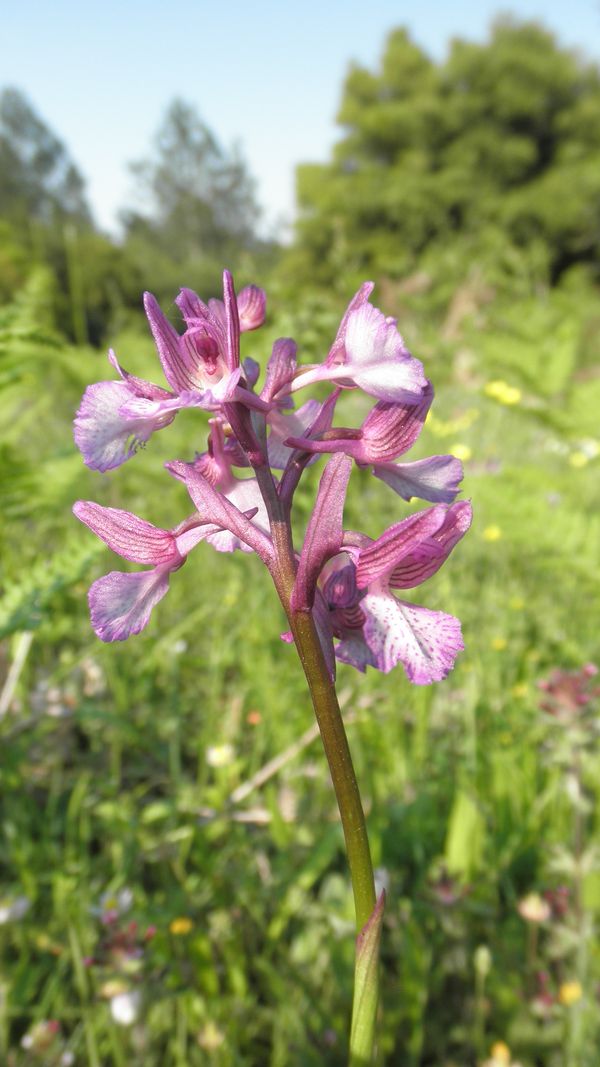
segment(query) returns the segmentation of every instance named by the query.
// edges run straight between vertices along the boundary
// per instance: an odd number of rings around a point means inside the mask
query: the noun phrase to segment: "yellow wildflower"
[[[198,1034],[197,1039],[198,1045],[205,1050],[211,1052],[216,1051],[225,1042],[225,1035],[212,1020],[209,1020]]]
[[[574,451],[569,456],[569,463],[573,468],[578,469],[583,468],[589,462],[589,458],[584,451]]]
[[[502,530],[497,524],[493,524],[484,528],[482,535],[484,540],[490,542],[496,542],[502,538]]]
[[[510,1050],[506,1043],[502,1041],[499,1041],[494,1043],[490,1051],[492,1062],[496,1063],[499,1065],[509,1065],[511,1061],[511,1057]]]
[[[472,449],[466,444],[458,442],[451,446],[450,451],[456,458],[464,462],[466,462],[470,460],[472,456]]]
[[[527,683],[517,683],[512,687],[511,692],[512,696],[519,699],[527,696],[529,691]]]
[[[484,388],[485,394],[503,404],[510,406],[520,403],[522,396],[521,389],[510,385],[504,381],[499,379],[488,382]]]
[[[462,414],[453,420],[443,420],[439,418],[430,410],[426,418],[426,426],[434,436],[441,437],[449,437],[468,429],[476,421],[479,416],[479,411],[475,408],[470,408]]]
[[[518,596],[515,596],[510,599],[509,603],[509,607],[514,611],[522,611],[525,606],[525,602],[523,598]]]
[[[188,917],[179,917],[172,920],[169,927],[170,932],[175,936],[184,936],[190,933],[193,928],[193,921]]]
[[[560,986],[558,996],[560,1003],[566,1006],[570,1006],[580,1000],[583,994],[582,985],[576,980],[572,980],[564,983]]]
[[[491,646],[492,650],[497,651],[502,651],[506,649],[508,643],[506,638],[499,636],[496,637],[491,640]]]
[[[121,979],[110,979],[103,983],[103,984],[100,988],[100,996],[106,999],[111,999],[128,991],[128,983]]]

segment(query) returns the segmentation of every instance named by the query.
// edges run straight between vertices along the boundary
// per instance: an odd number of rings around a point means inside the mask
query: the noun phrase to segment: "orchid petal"
[[[472,519],[472,509],[469,501],[461,501],[448,508],[443,522],[436,531],[405,556],[392,571],[389,582],[392,588],[412,588],[422,583],[438,571],[450,554],[454,547],[469,529]]]
[[[239,354],[240,348],[240,322],[232,275],[226,269],[223,274],[223,287],[226,330],[226,342],[225,357],[227,365],[230,371],[234,371],[240,364]]]
[[[328,356],[327,363],[335,361],[338,357],[340,350],[343,350],[347,325],[350,315],[366,303],[374,288],[374,283],[370,281],[365,281],[351,299],[342,318],[331,350]]]
[[[88,387],[85,392],[74,422],[74,439],[88,467],[103,472],[117,467],[132,457],[140,446],[147,441],[153,432],[164,427],[173,420],[175,413],[163,412],[158,401],[143,400],[132,392],[127,382],[99,382]],[[144,412],[137,411],[130,416],[127,412],[128,407],[135,402],[145,405]]]
[[[170,560],[179,560],[179,555],[173,534],[169,531],[159,528],[127,511],[103,506],[91,501],[77,501],[73,508],[74,515],[81,521],[108,545],[111,550],[125,559],[143,564],[161,564]]]
[[[271,539],[228,500],[223,493],[218,492],[198,470],[191,464],[176,461],[165,465],[167,470],[175,477],[184,482],[197,509],[201,521],[212,523],[236,535],[240,540],[254,549],[268,567],[273,563],[273,549]]]
[[[386,401],[401,402],[422,396],[429,384],[424,374],[422,364],[410,355],[394,323],[385,318],[381,312],[367,302],[348,316],[345,334],[345,367],[351,370],[354,383],[366,392]]]
[[[362,451],[360,462],[366,464],[383,462],[392,460],[408,451],[420,435],[424,422],[433,399],[433,389],[429,382],[418,402],[411,404],[395,404],[380,400],[371,411],[361,427]]]
[[[409,449],[419,436],[433,397],[433,390],[429,384],[423,396],[414,404],[398,404],[381,401],[376,404],[365,420],[360,430],[344,428],[335,428],[328,432],[319,440],[302,441],[296,436],[289,438],[287,444],[295,448],[302,448],[315,453],[331,453],[343,451],[363,466],[395,459]]]
[[[260,372],[260,364],[251,357],[247,357],[242,361],[243,374],[249,388],[253,388],[258,380]]]
[[[197,383],[185,361],[182,355],[181,342],[180,336],[164,314],[154,296],[148,292],[144,292],[144,308],[156,346],[166,380],[176,393],[195,387]]]
[[[146,572],[130,573],[112,572],[94,582],[90,589],[88,597],[92,624],[97,636],[105,642],[120,641],[140,632],[148,623],[152,609],[164,596],[168,590],[170,567],[160,567]]]
[[[130,390],[138,396],[154,400],[160,400],[167,399],[173,395],[167,390],[154,384],[129,373],[121,367],[114,351],[111,348],[108,353],[108,357],[109,361],[121,378],[128,386]]]
[[[440,505],[423,510],[392,526],[377,539],[359,551],[356,577],[358,589],[365,588],[393,572],[403,558],[409,555],[426,543],[426,539],[436,532],[443,525],[447,510]]]
[[[452,455],[444,455],[431,457],[411,463],[392,464],[394,463],[374,464],[373,471],[376,477],[383,481],[404,499],[408,501],[415,497],[436,503],[450,503],[454,501],[463,477],[462,463]]]
[[[194,291],[188,288],[181,288],[178,296],[176,297],[175,302],[180,310],[186,325],[197,326],[200,321],[209,321],[209,310],[207,306]]]
[[[324,598],[327,604],[333,609],[344,609],[349,608],[357,603],[360,597],[356,584],[356,568],[345,552],[339,556],[323,569],[321,580]]]
[[[362,673],[365,673],[367,666],[377,667],[378,665],[374,656],[369,647],[366,643],[360,630],[348,631],[344,637],[335,647],[335,656],[339,661],[354,667]]]
[[[274,409],[268,415],[268,425],[270,429],[267,445],[269,463],[272,468],[279,469],[284,469],[293,450],[286,442],[288,438],[295,435],[300,443],[292,447],[302,447],[302,442],[306,439],[301,436],[313,423],[320,411],[322,405],[316,399],[310,399],[296,411],[284,414]]]
[[[347,388],[358,387],[368,394],[383,400],[396,403],[414,403],[426,389],[427,381],[424,376],[420,362],[412,357],[399,360],[392,360],[386,357],[378,357],[355,368],[350,363],[323,366],[311,369],[297,376],[290,388],[290,392],[295,392],[308,385],[323,381],[339,382],[340,385]]]
[[[245,332],[259,328],[264,323],[266,310],[266,295],[264,290],[254,285],[249,285],[242,289],[237,297],[237,304],[241,331]]]
[[[290,391],[288,387],[292,382],[296,369],[296,362],[297,344],[290,338],[280,338],[274,342],[271,355],[267,364],[265,382],[260,396],[266,401],[271,401],[282,391],[284,395]]]
[[[338,553],[342,544],[343,530],[343,512],[346,492],[351,470],[351,460],[342,454],[333,457],[328,461],[320,481],[317,497],[307,528],[291,600],[293,610],[308,611],[312,607],[317,579],[326,560]]]
[[[361,608],[365,616],[364,637],[379,670],[387,673],[400,661],[403,665],[410,681],[420,685],[442,680],[453,667],[457,654],[464,649],[459,621],[450,615],[399,601],[387,593],[383,586],[376,587],[361,600]]]

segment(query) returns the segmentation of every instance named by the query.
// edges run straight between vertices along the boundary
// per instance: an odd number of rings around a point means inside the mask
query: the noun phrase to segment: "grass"
[[[204,445],[199,419],[187,411],[120,472],[106,477],[87,473],[72,449],[70,419],[84,385],[105,375],[107,366],[97,351],[65,348],[40,319],[44,284],[39,280],[0,320],[5,520],[0,536],[6,567],[0,612],[6,668],[23,652],[23,633],[34,634],[0,729],[3,749],[2,890],[5,910],[26,897],[28,911],[1,924],[0,1061],[11,1067],[72,1062],[92,1067],[343,1065],[353,969],[352,904],[335,804],[318,738],[237,803],[231,795],[312,726],[309,705],[293,650],[278,639],[285,623],[265,572],[255,558],[220,556],[202,544],[178,573],[146,632],[122,646],[103,646],[90,631],[85,594],[92,579],[120,564],[70,517],[70,503],[79,496],[135,511],[158,524],[174,525],[188,510],[184,490],[160,469],[168,458],[189,458]],[[591,712],[565,726],[540,710],[539,679],[597,658],[599,494],[593,400],[599,383],[581,355],[576,307],[532,298],[518,309],[493,306],[452,341],[442,341],[418,309],[408,309],[405,331],[438,386],[435,407],[414,457],[459,448],[467,458],[464,494],[474,500],[475,526],[445,567],[414,599],[460,616],[468,648],[445,684],[412,689],[400,669],[386,677],[339,667],[339,685],[368,816],[375,861],[389,887],[385,927],[380,1063],[405,1067],[464,1067],[484,1062],[494,1041],[504,1040],[523,1067],[594,1067],[600,1019],[595,993],[600,965],[592,930],[599,904],[597,723]],[[384,485],[355,471],[346,514],[346,525],[374,535],[407,510]],[[519,900],[562,885],[568,887],[568,909],[534,928],[518,915]],[[117,351],[128,369],[156,378],[155,358],[148,340],[132,332],[118,339]],[[325,309],[307,344],[316,350],[333,332],[340,309]],[[127,1026],[114,1017],[116,996],[135,992],[136,1021]],[[319,469],[310,471],[299,499],[299,529],[309,513]],[[485,388],[500,379],[519,392],[517,402],[503,403]],[[101,900],[126,888],[132,899],[122,913]],[[555,352],[546,332],[561,314],[567,322]],[[276,316],[267,339],[294,330]],[[348,423],[361,416],[360,402],[348,396]],[[582,995],[565,1004],[567,982],[579,983]],[[267,342],[251,338],[252,355]]]

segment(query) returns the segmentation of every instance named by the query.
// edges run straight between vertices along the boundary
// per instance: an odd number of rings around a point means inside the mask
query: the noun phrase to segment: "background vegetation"
[[[154,290],[168,308],[180,284],[217,295],[222,265],[269,290],[269,324],[245,348],[263,363],[274,337],[292,334],[306,360],[323,359],[352,289],[368,275],[377,281],[376,304],[398,317],[403,334],[436,385],[436,402],[416,455],[451,450],[466,461],[465,495],[474,499],[475,527],[445,569],[422,590],[428,606],[453,611],[462,618],[467,650],[445,684],[411,689],[400,670],[385,678],[340,667],[339,682],[381,879],[387,883],[380,1063],[402,1067],[467,1067],[521,1063],[522,1067],[595,1067],[600,1029],[600,956],[593,931],[600,906],[598,688],[584,664],[598,659],[599,433],[600,73],[538,26],[502,21],[482,46],[456,40],[445,62],[434,64],[400,29],[389,36],[378,70],[351,69],[340,108],[341,137],[327,166],[304,165],[298,171],[299,220],[294,244],[282,250],[258,237],[255,189],[239,152],[225,150],[188,104],[171,103],[146,161],[136,164],[140,206],[126,214],[119,244],[96,230],[75,163],[16,88],[0,95],[0,462],[1,466],[0,733],[3,754],[0,871],[0,1063],[124,1067],[343,1065],[351,983],[352,905],[335,805],[298,666],[279,636],[283,621],[262,567],[252,558],[222,557],[201,545],[180,573],[146,633],[122,646],[103,646],[90,631],[85,594],[91,579],[119,564],[70,517],[79,496],[123,507],[170,527],[186,513],[184,491],[161,471],[162,461],[203,449],[203,430],[189,411],[120,472],[103,476],[86,471],[71,439],[71,420],[85,385],[106,376],[108,341],[129,369],[155,379],[157,360],[139,309],[142,289]],[[372,534],[399,517],[397,497],[354,473],[346,524]],[[299,524],[308,514],[318,469],[301,496]],[[348,397],[348,421],[360,417],[359,401]]]

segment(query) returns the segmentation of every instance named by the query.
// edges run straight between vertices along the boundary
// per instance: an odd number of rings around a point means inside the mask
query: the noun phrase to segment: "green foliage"
[[[103,359],[90,348],[65,346],[52,327],[52,280],[40,272],[0,316],[2,552],[5,568],[0,609],[6,664],[21,664],[9,710],[0,723],[4,755],[1,899],[31,901],[27,914],[2,926],[6,973],[0,1056],[12,1067],[31,1067],[20,1040],[45,1018],[62,1024],[52,1056],[71,1049],[79,1061],[104,1067],[220,1064],[343,1065],[352,979],[352,904],[339,822],[317,738],[264,783],[236,799],[236,790],[311,725],[308,701],[293,651],[278,639],[285,624],[262,567],[247,556],[223,557],[200,545],[181,570],[146,633],[122,646],[102,646],[89,627],[85,591],[93,578],[123,564],[73,521],[69,506],[78,495],[129,508],[159,524],[173,525],[190,508],[184,491],[161,470],[161,461],[204,448],[205,420],[188,411],[115,476],[85,472],[71,442],[70,419],[84,385],[105,375]],[[452,676],[441,686],[412,689],[399,671],[389,678],[340,667],[339,686],[369,820],[375,863],[388,873],[388,901],[383,930],[383,1017],[379,1062],[420,1066],[484,1061],[493,1040],[506,1040],[525,1067],[594,1067],[599,1021],[593,993],[600,969],[589,928],[597,909],[594,805],[598,779],[594,717],[588,720],[580,762],[585,878],[577,890],[573,810],[573,734],[540,714],[536,682],[554,666],[575,667],[597,655],[598,440],[593,411],[596,295],[584,278],[571,277],[555,290],[514,300],[464,300],[443,334],[424,311],[430,294],[394,294],[403,305],[404,333],[440,387],[416,455],[469,449],[464,493],[474,499],[475,527],[441,573],[420,591],[419,601],[460,615],[468,647]],[[266,336],[249,335],[247,349],[264,364],[273,336],[296,334],[308,359],[320,359],[334,334],[339,307],[315,293],[295,316],[279,317],[276,295]],[[373,534],[404,513],[388,488],[354,472],[346,524]],[[535,955],[516,905],[528,892],[571,886],[567,916],[542,926]],[[154,379],[157,367],[153,345],[129,327],[114,343],[132,371]],[[118,1026],[109,1012],[115,988],[141,993],[137,1026]],[[133,890],[132,906],[110,927],[96,913],[102,893],[125,887]],[[549,972],[552,1014],[540,1020],[531,1005],[538,970]],[[563,983],[580,981],[586,998],[568,1007],[556,999]],[[305,521],[320,471],[309,470],[299,509]],[[348,423],[361,416],[354,395],[343,397]],[[25,661],[20,630],[34,631]],[[490,954],[489,972],[479,972],[482,945]],[[125,938],[134,938],[134,955],[122,952]]]
[[[523,250],[542,245],[546,253],[538,277],[555,279],[573,263],[596,263],[600,246],[600,72],[577,55],[559,46],[551,34],[536,24],[503,19],[496,22],[488,42],[480,45],[455,39],[445,62],[436,65],[400,29],[389,36],[379,70],[373,73],[355,66],[346,79],[338,120],[344,131],[329,164],[301,166],[298,171],[299,224],[297,248],[292,251],[290,269],[299,275],[333,283],[343,264],[356,277],[372,274],[399,277],[412,271],[425,251],[440,252],[448,241],[471,239],[475,247],[461,259],[461,277],[473,262],[472,251],[486,268],[495,268],[489,240],[495,233],[506,247]]]

